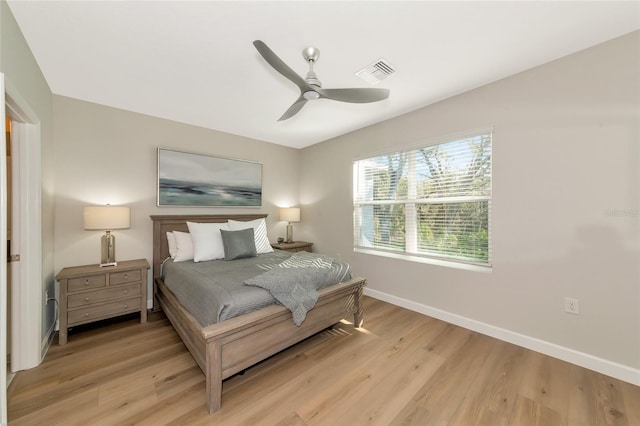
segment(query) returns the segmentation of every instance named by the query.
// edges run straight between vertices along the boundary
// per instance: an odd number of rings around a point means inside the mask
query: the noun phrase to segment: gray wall
[[[267,222],[271,239],[284,235],[285,222],[278,222],[278,207],[298,204],[299,150],[197,127],[59,96],[54,96],[55,149],[56,213],[55,266],[56,272],[67,266],[100,263],[100,237],[104,232],[83,230],[83,207],[89,205],[125,205],[131,207],[131,229],[112,231],[116,237],[117,260],[140,258],[152,259],[152,223],[148,215],[166,214],[268,213]],[[212,208],[156,207],[157,151],[159,147],[200,154],[254,161],[263,163],[263,206],[259,208]]]
[[[372,294],[470,325],[534,345],[539,339],[550,352],[557,345],[566,354],[575,351],[598,358],[640,381],[640,368],[639,178],[640,32],[634,33],[387,121],[302,150],[301,161],[301,201],[304,219],[304,238],[314,241],[318,250],[348,259],[357,274],[367,277],[369,290]],[[404,145],[434,141],[448,135],[486,127],[495,127],[493,147],[493,269],[491,273],[473,272],[352,252],[352,161],[370,153],[390,151]],[[581,314],[577,316],[564,313],[564,296],[579,298]]]

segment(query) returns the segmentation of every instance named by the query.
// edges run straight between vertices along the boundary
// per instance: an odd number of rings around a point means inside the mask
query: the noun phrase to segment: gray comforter
[[[180,302],[198,321],[202,327],[253,311],[278,302],[268,290],[251,285],[245,285],[244,282],[271,270],[292,257],[291,253],[277,250],[273,253],[261,254],[256,257],[227,261],[221,260],[202,262],[174,262],[168,259],[163,266],[163,280]],[[332,278],[320,283],[318,289],[351,278],[349,265],[343,262],[332,260],[331,265],[326,271]],[[294,271],[300,268],[286,268]]]

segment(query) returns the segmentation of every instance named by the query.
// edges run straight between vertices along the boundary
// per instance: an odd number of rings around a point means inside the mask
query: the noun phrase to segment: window
[[[420,257],[489,266],[491,259],[490,225],[491,211],[491,133],[485,133],[476,136],[360,160],[354,162],[354,250],[377,254],[399,254],[409,258]]]

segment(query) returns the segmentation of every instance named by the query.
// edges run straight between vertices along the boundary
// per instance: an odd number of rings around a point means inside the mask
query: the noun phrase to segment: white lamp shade
[[[300,208],[284,208],[280,209],[280,220],[282,221],[293,222],[299,222],[300,220]]]
[[[130,227],[130,207],[110,206],[91,206],[84,208],[84,230],[102,230],[125,229]]]

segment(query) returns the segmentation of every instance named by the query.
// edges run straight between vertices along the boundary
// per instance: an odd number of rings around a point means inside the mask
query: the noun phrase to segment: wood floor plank
[[[309,400],[297,411],[307,424],[314,425],[326,424],[336,417],[348,424],[388,424],[404,406],[404,401],[410,398],[439,367],[446,360],[435,353],[426,350],[422,342],[430,340],[433,336],[439,334],[440,330],[428,321],[404,326],[407,332],[388,344],[380,341],[380,346],[386,346],[386,349],[370,359],[366,364],[357,365],[348,373],[323,391]],[[381,387],[386,388],[384,393],[370,391]],[[352,410],[353,406],[361,407],[361,410]]]
[[[627,420],[628,425],[640,425],[640,387],[627,383],[618,381],[612,382],[620,386],[624,402],[624,415]]]
[[[19,397],[8,399],[8,411],[19,417],[22,413],[31,411],[31,406],[35,396],[41,409],[53,404],[62,397],[69,398],[79,395],[94,387],[119,375],[124,375],[137,370],[150,363],[154,363],[184,351],[185,349],[182,343],[172,343],[172,345],[161,348],[154,347],[153,351],[146,353],[142,352],[137,356],[127,360],[121,360],[115,364],[104,363],[98,364],[92,363],[93,369],[81,363],[72,364],[74,369],[66,368],[60,372],[61,380],[56,388],[47,387],[46,391],[38,393],[37,386],[34,386],[29,394],[31,398],[26,398],[24,392],[16,392]]]
[[[51,347],[41,366],[17,374],[8,390],[8,413],[10,425],[252,425],[308,426],[403,425],[518,426],[541,425],[597,426],[604,425],[640,426],[640,387],[629,384],[369,297],[364,298],[365,321],[363,328],[355,328],[348,319],[226,380],[223,384],[222,408],[212,416],[206,410],[204,376],[162,313],[151,313],[145,325],[134,317],[73,331],[68,345]]]
[[[493,426],[506,425],[515,405],[515,397],[523,372],[518,366],[521,361],[524,350],[509,344],[484,336],[478,336],[487,346],[488,354],[470,386],[466,397],[455,414],[450,419],[451,424],[472,425],[489,425]]]
[[[571,391],[568,416],[569,422],[573,424],[597,424],[634,426],[640,424],[637,414],[640,406],[640,388],[618,381],[591,371],[572,366],[573,374],[576,384]]]
[[[138,335],[127,336],[117,340],[118,345],[104,344],[117,337],[106,334],[102,344],[94,344],[84,349],[77,349],[76,346],[84,346],[70,343],[62,347],[58,346],[51,348],[52,353],[62,352],[66,353],[65,358],[54,357],[40,368],[30,370],[21,375],[21,386],[19,391],[15,390],[13,396],[17,401],[33,390],[30,385],[36,383],[41,386],[60,383],[73,380],[95,370],[100,366],[105,364],[112,365],[122,362],[126,363],[139,355],[147,355],[150,351],[152,344],[154,348],[162,348],[170,344],[181,344],[179,338],[166,326],[162,329],[149,331],[142,340]],[[75,369],[71,370],[64,368],[69,365],[74,365]]]
[[[170,398],[163,400],[161,404],[154,405],[137,412],[121,421],[120,424],[133,425],[144,425],[155,426],[160,424],[164,424],[172,417],[176,417],[188,412],[194,408],[198,407],[206,410],[206,406],[205,395],[201,390],[202,383],[195,383],[175,394]]]
[[[307,426],[307,423],[303,421],[297,413],[292,413],[284,418],[280,421],[274,424],[274,426]]]
[[[460,332],[457,339],[464,343],[459,346],[459,350],[455,350],[446,361],[414,396],[394,421],[405,422],[404,418],[409,417],[421,424],[437,424],[446,423],[449,419],[458,415],[463,403],[469,396],[470,389],[490,352],[482,336]],[[426,417],[416,418],[416,406],[421,406]]]
[[[148,407],[158,404],[158,400],[151,385],[146,387],[139,388],[132,392],[121,392],[118,398],[112,399],[105,403],[98,404],[97,406],[90,410],[84,408],[80,410],[73,410],[65,415],[65,425],[82,425],[103,426],[123,425],[125,419],[140,412]]]
[[[516,402],[511,422],[511,424],[515,426],[520,425],[543,426],[561,426],[566,424],[562,419],[561,414],[529,398],[520,395],[516,398]]]
[[[37,398],[31,400],[29,406],[24,410],[17,412],[13,411],[9,411],[9,422],[12,426],[33,425],[64,425],[73,424],[70,420],[70,414],[77,410],[78,407],[83,407],[84,413],[90,412],[94,412],[97,404],[99,389],[93,388],[74,396],[73,398],[61,398],[53,404],[49,404],[46,409],[42,409]]]
[[[344,334],[325,331],[257,365],[247,370],[245,374],[232,377],[223,383],[223,398],[226,407],[210,417],[201,409],[196,409],[176,419],[175,424],[206,424],[211,421],[217,424],[253,424],[257,421],[270,422],[275,422],[287,415],[268,408],[281,405],[277,398],[288,398],[290,393],[300,396],[301,387],[315,383],[314,376],[316,369],[321,372],[328,367],[323,363],[329,362],[322,357],[318,359],[318,339],[322,341],[322,346],[333,348],[334,354],[346,359],[358,360],[367,351],[362,351],[363,346],[356,340],[344,341]],[[255,401],[248,408],[246,404],[247,400]],[[344,365],[345,372],[351,367]],[[308,380],[303,386],[298,383]],[[361,338],[371,340],[367,335]]]
[[[520,381],[520,387],[517,392],[542,406],[558,412],[563,412],[568,407],[569,401],[570,390],[573,385],[571,375],[570,364],[533,351],[527,351],[524,356],[523,363],[524,371],[531,373],[523,375]]]
[[[99,404],[103,404],[112,399],[117,399],[121,393],[135,392],[139,388],[145,388],[149,386],[156,388],[169,385],[186,370],[198,368],[190,354],[181,351],[161,361],[134,371],[128,374],[118,375],[100,386]]]
[[[371,339],[368,335],[356,336],[350,341],[335,346],[334,355],[321,359],[316,359],[312,356],[297,359],[299,364],[295,366],[289,365],[282,366],[281,371],[274,371],[267,375],[257,377],[257,381],[251,381],[251,389],[235,389],[227,395],[223,393],[223,401],[226,397],[230,412],[223,410],[211,417],[218,421],[227,421],[231,424],[274,424],[290,411],[289,406],[300,406],[316,395],[321,394],[338,378],[345,376],[361,363],[366,363],[382,349],[378,343],[378,339]],[[248,392],[254,404],[241,410],[235,410],[237,404],[243,404]]]

